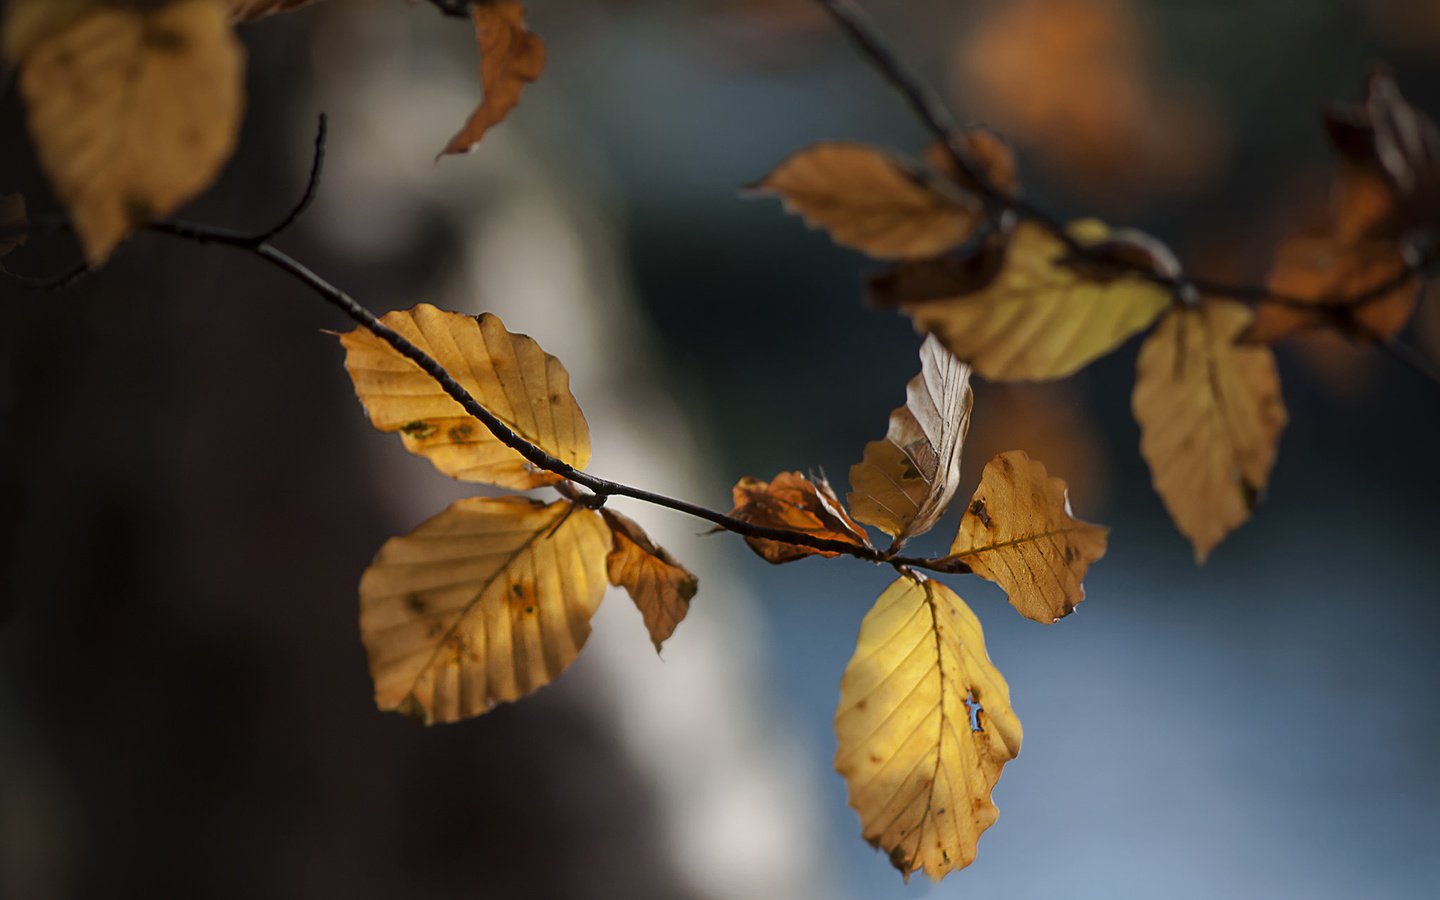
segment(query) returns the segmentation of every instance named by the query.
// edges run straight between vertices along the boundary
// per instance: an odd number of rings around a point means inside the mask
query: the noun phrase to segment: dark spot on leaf
[[[462,423],[449,428],[448,435],[453,442],[462,442],[468,440],[473,431],[472,426],[467,423]]]
[[[409,610],[417,614],[423,614],[426,610],[426,602],[424,598],[417,594],[409,594],[405,600],[405,604]]]
[[[399,430],[403,433],[414,438],[422,440],[426,439],[435,434],[438,428],[435,424],[426,421],[417,420],[402,425]]]
[[[188,46],[188,38],[184,33],[179,31],[149,22],[142,32],[141,39],[142,45],[160,52],[173,53],[180,53]]]
[[[908,874],[911,870],[911,862],[901,847],[896,847],[890,852],[889,857],[891,864],[902,872]]]
[[[980,519],[981,523],[987,528],[993,527],[991,518],[987,510],[985,502],[982,498],[977,498],[969,506],[968,511]]]

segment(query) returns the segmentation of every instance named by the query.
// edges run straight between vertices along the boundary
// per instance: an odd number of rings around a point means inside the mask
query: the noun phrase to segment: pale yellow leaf
[[[1043,464],[1021,451],[1009,451],[996,456],[986,466],[973,499],[963,517],[948,558],[966,563],[974,573],[1003,587],[1015,608],[1028,618],[1049,624],[1070,613],[1084,598],[1083,579],[1089,565],[1105,554],[1108,529],[1073,518],[1064,480],[1049,476]]]
[[[838,742],[835,766],[848,783],[850,804],[860,816],[864,838],[889,854],[891,862],[906,876],[920,869],[935,880],[974,861],[979,835],[996,821],[998,812],[990,796],[1004,765],[1019,753],[1023,729],[1011,708],[1007,683],[988,658],[979,621],[961,598],[941,583],[900,578],[883,593],[863,620],[855,652],[844,673],[835,724]]]
[[[315,0],[227,0],[231,10],[231,16],[236,21],[250,21],[278,13],[292,11],[317,1]]]
[[[493,0],[473,3],[472,12],[481,59],[482,101],[459,132],[453,136],[441,155],[466,153],[474,149],[489,129],[504,120],[519,102],[522,88],[538,79],[543,72],[546,59],[545,47],[540,38],[526,28],[523,3],[519,0]]]
[[[100,265],[135,226],[152,217],[168,215],[208,186],[233,151],[241,119],[243,54],[229,23],[229,8],[220,0],[181,0],[153,8],[100,7],[28,51],[22,62],[19,87],[27,105],[29,127],[43,165],[57,192],[69,209],[90,265]]]
[[[607,509],[602,511],[603,518],[612,531],[613,544],[606,563],[611,584],[624,587],[640,611],[657,653],[687,613],[690,602],[698,588],[698,578],[663,548],[655,544],[638,524],[622,514]]]
[[[362,578],[360,589],[360,630],[368,655],[379,708],[404,713],[428,724],[451,722],[486,712],[496,703],[515,700],[551,682],[577,657],[590,632],[590,622],[606,590],[606,556],[610,548],[609,532],[599,515],[562,499],[548,505],[520,497],[462,499],[406,536],[388,540]]]
[[[811,227],[826,229],[835,241],[879,258],[921,258],[938,255],[966,241],[983,221],[983,207],[979,199],[957,190],[943,193],[927,182],[919,169],[877,149],[854,143],[823,142],[791,155],[753,188],[780,196],[787,209],[802,216]]]
[[[729,514],[733,517],[754,525],[798,531],[819,538],[870,547],[867,533],[848,514],[823,475],[811,480],[799,472],[784,472],[767,482],[749,477],[742,478],[732,489],[734,507]],[[840,553],[796,544],[747,536],[745,540],[748,546],[764,559],[775,564],[787,563],[812,555],[834,557]]]
[[[1141,428],[1141,451],[1151,469],[1154,484],[1181,533],[1193,542],[1197,561],[1202,563],[1213,548],[1231,531],[1247,520],[1265,487],[1275,459],[1279,436],[1287,421],[1274,357],[1268,347],[1235,343],[1253,319],[1250,310],[1238,302],[1211,299],[1196,308],[1176,309],[1166,316],[1140,349],[1132,408]]]
[[[956,356],[972,365],[977,373],[991,380],[1041,380],[1065,377],[1119,346],[1129,337],[1149,326],[1170,302],[1168,291],[1134,273],[1117,274],[1111,270],[1070,260],[1064,244],[1041,225],[1025,221],[1016,228],[996,270],[977,281],[972,268],[957,285],[957,294],[917,300],[904,298],[898,304],[919,329],[939,336]],[[1135,254],[1148,261],[1158,252],[1121,232],[1113,232],[1101,223],[1087,220],[1070,224],[1068,233],[1083,245],[1102,246],[1118,255]],[[1172,258],[1160,253],[1155,268],[1170,269]]]
[[[880,528],[894,538],[894,547],[930,529],[945,511],[958,485],[961,453],[968,429],[973,401],[969,367],[957,359],[933,335],[926,338],[919,352],[923,370],[906,385],[906,404],[892,411],[885,440],[867,443],[862,460],[850,469],[851,492],[848,499],[855,520]]]
[[[524,439],[578,469],[583,469],[590,457],[589,428],[569,388],[569,377],[562,364],[527,336],[508,332],[499,318],[488,313],[472,317],[421,304],[407,311],[392,311],[381,320],[435,359],[482,405]],[[558,482],[561,476],[537,468],[492,435],[480,421],[471,416],[424,371],[367,330],[360,327],[339,338],[347,350],[346,367],[373,424],[382,431],[399,432],[408,450],[429,459],[439,470],[455,478],[522,490]]]

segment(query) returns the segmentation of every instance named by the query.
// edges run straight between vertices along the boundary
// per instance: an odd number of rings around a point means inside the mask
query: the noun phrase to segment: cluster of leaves
[[[1373,75],[1364,104],[1332,110],[1326,122],[1343,162],[1334,187],[1335,223],[1323,234],[1300,234],[1281,245],[1265,292],[1237,298],[1186,277],[1173,252],[1149,235],[1087,219],[1060,226],[1023,204],[1014,156],[1002,139],[981,128],[967,129],[928,149],[922,162],[859,144],[821,143],[794,154],[756,185],[844,245],[899,264],[869,281],[869,298],[877,306],[897,309],[990,381],[1039,380],[1065,378],[1154,325],[1140,349],[1132,406],[1155,488],[1201,563],[1222,539],[1247,519],[1266,487],[1287,418],[1271,344],[1306,327],[1325,325],[1361,339],[1385,341],[1405,326],[1424,287],[1422,269],[1433,258],[1440,207],[1440,140],[1434,122],[1405,102],[1388,74]]]
[[[68,211],[90,267],[102,265],[130,232],[152,218],[167,216],[209,187],[234,150],[242,121],[244,52],[232,25],[307,6],[315,0],[10,0],[4,24],[3,45],[6,60],[19,67],[19,86],[28,111],[28,126],[44,169]],[[487,0],[470,6],[482,59],[483,101],[441,154],[466,153],[517,104],[522,87],[540,76],[545,61],[544,44],[526,29],[520,0]]]

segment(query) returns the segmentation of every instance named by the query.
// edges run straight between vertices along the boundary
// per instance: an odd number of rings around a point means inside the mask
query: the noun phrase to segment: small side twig
[[[322,177],[326,154],[328,130],[328,116],[323,112],[319,114],[311,167],[304,192],[299,200],[282,220],[267,230],[254,236],[254,240],[257,245],[269,242],[293,226],[312,204],[316,198]]]

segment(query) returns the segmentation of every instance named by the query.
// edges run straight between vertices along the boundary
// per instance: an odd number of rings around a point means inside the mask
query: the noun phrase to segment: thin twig
[[[456,18],[466,18],[470,16],[474,0],[426,0],[444,16]]]
[[[322,177],[325,160],[328,130],[328,116],[322,112],[319,116],[310,171],[305,189],[300,199],[281,221],[266,231],[255,236],[256,245],[271,242],[279,235],[293,226],[312,204],[316,198]]]
[[[53,291],[68,288],[94,271],[87,265],[82,263],[70,271],[50,276],[34,276],[14,273],[0,267],[0,276],[26,290]]]

